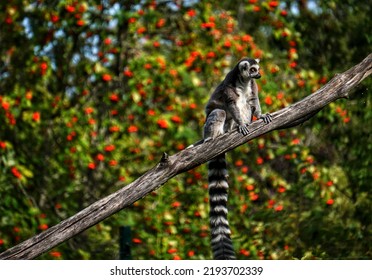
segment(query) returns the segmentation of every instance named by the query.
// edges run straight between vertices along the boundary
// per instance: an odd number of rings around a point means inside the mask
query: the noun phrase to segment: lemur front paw
[[[267,113],[268,114],[264,114],[260,116],[260,119],[263,119],[264,123],[267,124],[271,122],[272,121],[272,117],[271,114]]]
[[[247,125],[239,125],[238,128],[239,133],[243,134],[245,137],[249,132],[249,131],[247,127]]]

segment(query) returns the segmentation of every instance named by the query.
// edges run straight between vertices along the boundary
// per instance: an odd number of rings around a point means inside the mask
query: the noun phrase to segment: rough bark
[[[264,124],[262,120],[250,124],[250,132],[247,136],[243,136],[236,131],[222,135],[215,140],[200,144],[170,156],[165,153],[159,163],[136,180],[110,195],[96,202],[69,218],[41,233],[15,246],[0,254],[0,259],[33,259],[72,237],[137,201],[164,184],[170,179],[177,175],[202,164],[222,153],[227,152],[255,138],[274,130],[291,127],[302,123],[313,116],[324,107],[330,103],[340,98],[347,98],[350,91],[372,73],[372,53],[361,62],[344,73],[337,75],[323,87],[300,101],[272,114],[273,120],[270,124]]]

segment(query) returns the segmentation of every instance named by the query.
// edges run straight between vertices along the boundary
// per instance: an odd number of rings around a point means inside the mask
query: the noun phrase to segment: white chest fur
[[[252,90],[248,85],[243,86],[245,87],[238,87],[237,89],[238,97],[237,102],[236,104],[240,113],[242,119],[244,123],[250,123],[251,121],[251,111],[248,105],[248,101],[251,94]]]

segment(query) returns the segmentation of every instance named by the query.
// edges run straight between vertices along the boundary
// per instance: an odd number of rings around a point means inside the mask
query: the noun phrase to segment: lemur
[[[212,94],[206,106],[206,119],[203,136],[204,142],[209,141],[224,133],[228,132],[237,127],[238,131],[244,135],[249,133],[248,126],[252,121],[253,115],[267,123],[271,122],[272,118],[270,114],[261,114],[261,109],[258,96],[258,88],[254,79],[261,78],[258,59],[242,58],[237,64],[226,76],[224,80],[219,84]],[[228,188],[228,173],[226,165],[225,154],[222,154],[208,162],[208,180],[209,186],[210,208],[211,244],[214,259],[235,259],[235,255],[230,234],[231,234],[227,218],[228,208],[227,210]]]

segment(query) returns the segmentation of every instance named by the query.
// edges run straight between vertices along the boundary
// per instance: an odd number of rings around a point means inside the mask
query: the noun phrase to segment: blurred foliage
[[[261,103],[264,112],[273,112],[307,96],[321,87],[336,73],[360,62],[371,50],[371,6],[365,1],[266,1],[248,0],[237,4],[233,1],[97,1],[10,0],[0,2],[0,213],[0,252],[5,250],[63,220],[135,179],[158,162],[163,152],[175,153],[200,139],[204,118],[203,108],[211,92],[237,60],[245,56],[260,58],[263,76],[259,82]],[[233,242],[239,259],[371,259],[371,251],[371,140],[372,101],[368,92],[371,82],[370,78],[356,89],[349,100],[340,100],[331,104],[302,126],[270,133],[228,153],[231,190],[229,200]],[[44,259],[117,259],[119,255],[119,226],[132,226],[133,259],[211,259],[209,237],[206,169],[203,165],[171,180],[162,188],[40,257]]]

